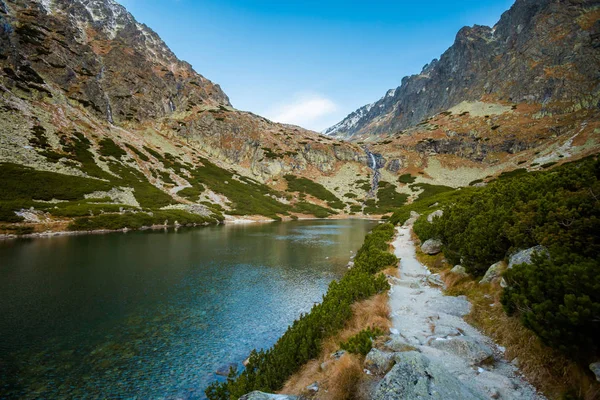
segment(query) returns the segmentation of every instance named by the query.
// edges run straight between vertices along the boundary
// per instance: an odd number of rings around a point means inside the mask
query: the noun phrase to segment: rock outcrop
[[[374,396],[374,400],[393,400],[400,399],[409,400],[436,399],[440,400],[457,399],[469,400],[473,399],[482,400],[486,398],[453,375],[440,363],[433,362],[425,356],[417,352],[399,353],[396,359],[397,363],[378,385]]]
[[[325,134],[343,138],[366,134],[394,133],[420,123],[427,118],[461,103],[475,101],[542,104],[545,113],[560,113],[570,110],[584,108],[595,109],[600,99],[600,89],[596,66],[600,61],[600,23],[598,19],[597,2],[593,0],[517,0],[494,27],[481,26],[465,27],[458,32],[454,43],[441,57],[426,65],[419,74],[403,78],[401,86],[388,91],[380,100],[356,110],[339,123],[326,130]]]
[[[510,270],[513,266],[521,264],[531,264],[533,255],[535,254],[548,257],[549,255],[548,249],[543,246],[539,245],[528,249],[519,251],[509,257],[509,262],[508,267]]]
[[[440,240],[436,239],[427,239],[421,246],[421,251],[426,254],[430,255],[434,255],[440,253],[442,250],[443,244]]]

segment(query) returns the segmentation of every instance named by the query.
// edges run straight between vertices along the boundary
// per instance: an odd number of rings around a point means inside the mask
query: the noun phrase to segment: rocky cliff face
[[[600,61],[600,7],[595,0],[517,0],[493,28],[482,26],[465,27],[458,32],[455,42],[442,56],[424,67],[420,74],[404,78],[398,88],[389,91],[378,101],[359,109],[323,133],[341,138],[349,138],[355,135],[393,133],[418,124],[426,118],[466,101],[500,102],[505,104],[528,103],[541,104],[547,113],[563,113],[583,109],[597,109],[600,105],[600,77],[597,72]]]
[[[193,70],[190,65],[177,59],[157,34],[146,26],[137,22],[122,6],[112,0],[84,0],[80,1],[58,0],[30,1],[0,1],[0,41],[3,72],[3,84],[9,90],[47,94],[51,91],[48,85],[55,85],[67,99],[77,102],[100,117],[111,123],[138,122],[165,116],[182,109],[186,109],[197,104],[229,105],[229,100],[220,88]]]
[[[149,208],[154,204],[146,198],[147,207],[140,200],[144,193],[166,194],[161,203],[181,207],[213,204],[227,211],[248,214],[262,209],[260,200],[250,209],[243,209],[241,199],[252,194],[269,197],[270,211],[260,214],[273,216],[285,210],[302,213],[318,210],[307,206],[304,202],[327,206],[319,199],[288,191],[285,174],[307,177],[322,184],[340,198],[351,191],[359,199],[367,194],[355,182],[369,176],[365,152],[358,146],[337,141],[298,127],[274,123],[254,114],[235,110],[220,87],[194,71],[189,64],[179,60],[151,29],[139,23],[120,5],[112,0],[0,0],[0,169],[18,165],[65,175],[99,179],[113,186],[111,197],[112,203]],[[8,205],[0,195],[0,222],[3,209],[8,207],[8,215],[22,207],[30,208],[32,199],[22,198]],[[299,201],[304,204],[295,211],[294,204]]]

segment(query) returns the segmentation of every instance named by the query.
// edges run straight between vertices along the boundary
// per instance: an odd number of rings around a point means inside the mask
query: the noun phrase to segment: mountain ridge
[[[465,101],[505,102],[509,104],[528,103],[543,104],[547,112],[562,112],[597,107],[600,99],[600,80],[594,68],[600,61],[600,11],[595,1],[517,0],[494,27],[476,25],[459,30],[454,43],[441,57],[424,66],[420,73],[402,78],[401,86],[390,90],[378,101],[358,109],[337,124],[323,131],[327,135],[348,139],[356,135],[393,133],[416,125],[425,119]]]

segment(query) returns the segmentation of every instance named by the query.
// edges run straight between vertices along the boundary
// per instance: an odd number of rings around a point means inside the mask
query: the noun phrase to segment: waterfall
[[[107,111],[106,109],[107,115],[107,119],[110,124],[114,124],[112,109],[110,104],[110,100],[108,96],[108,95],[105,94],[105,96],[107,104]]]
[[[175,104],[174,103],[172,99],[173,98],[169,98],[169,107],[171,112],[175,112],[176,110]]]
[[[370,152],[366,146],[363,148],[367,156],[370,161],[368,162],[369,166],[373,171],[374,173],[372,181],[372,186],[368,196],[374,197],[377,190],[380,177],[379,167],[377,160],[379,156],[374,154]]]

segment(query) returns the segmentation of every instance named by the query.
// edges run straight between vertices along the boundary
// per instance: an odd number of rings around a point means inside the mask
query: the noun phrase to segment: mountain
[[[543,112],[549,114],[563,114],[583,109],[594,110],[600,108],[600,76],[597,69],[600,64],[600,7],[596,0],[517,0],[494,27],[479,26],[465,27],[458,32],[454,43],[442,56],[425,66],[419,74],[403,78],[400,86],[387,92],[380,100],[356,110],[339,123],[323,132],[327,135],[346,139],[363,135],[393,134],[422,122],[426,119],[461,103],[480,101],[492,104],[514,105],[523,103],[543,106]]]
[[[0,188],[0,222],[32,222],[34,231],[47,230],[129,227],[168,222],[210,223],[237,215],[259,216],[275,219],[306,215],[323,216],[361,210],[359,199],[366,197],[368,188],[362,188],[370,172],[365,152],[358,146],[333,140],[299,127],[274,123],[262,117],[235,109],[219,86],[196,72],[189,64],[178,59],[156,33],[136,20],[124,7],[112,0],[0,0]]]

